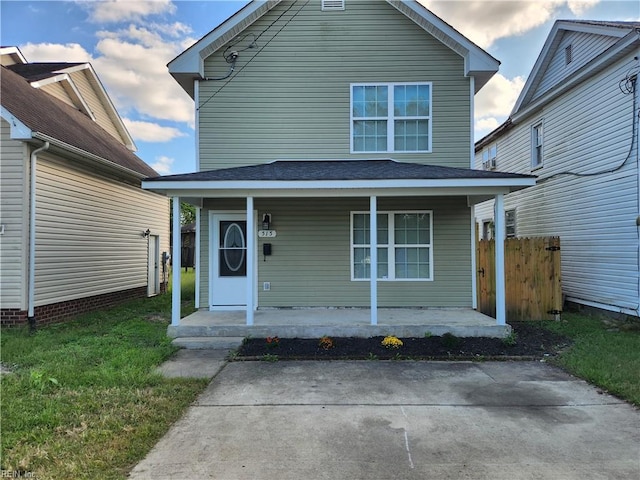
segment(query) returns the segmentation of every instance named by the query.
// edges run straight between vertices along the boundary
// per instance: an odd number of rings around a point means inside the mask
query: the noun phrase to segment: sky
[[[18,46],[28,62],[90,62],[136,143],[136,154],[162,175],[195,171],[194,102],[169,75],[166,64],[249,2],[245,0],[78,0],[58,1],[0,0],[0,46]],[[475,97],[475,140],[480,139],[507,119],[555,21],[561,19],[640,21],[640,0],[418,0],[425,6],[500,61],[500,70]]]

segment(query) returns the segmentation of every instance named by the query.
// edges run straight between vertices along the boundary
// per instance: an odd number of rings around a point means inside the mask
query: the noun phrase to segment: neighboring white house
[[[640,207],[639,130],[640,95],[638,87],[640,68],[640,22],[562,21],[555,23],[508,120],[500,127],[476,143],[475,168],[533,174],[539,177],[535,187],[506,195],[504,208],[507,235],[520,237],[561,236],[562,274],[563,293],[567,302],[635,316],[640,316]],[[484,238],[490,236],[494,218],[492,201],[475,206],[475,217]]]
[[[161,252],[169,249],[169,207],[167,198],[140,189],[142,179],[158,174],[133,153],[135,144],[89,63],[28,63],[16,47],[3,47],[1,80],[0,199],[0,279],[1,325],[50,323],[75,314],[111,305],[126,299],[160,293],[162,279]]]
[[[473,170],[473,97],[497,71],[500,63],[416,1],[253,1],[169,63],[169,71],[196,102],[197,172],[149,179],[142,183],[145,188],[199,205],[198,307],[207,311],[245,309],[248,325],[252,325],[255,308],[349,307],[370,309],[372,326],[376,321],[377,307],[437,307],[471,309],[475,306],[475,279],[472,204],[535,184],[533,176]],[[498,325],[504,324],[504,295],[498,294]],[[179,323],[179,298],[174,299],[173,324]]]

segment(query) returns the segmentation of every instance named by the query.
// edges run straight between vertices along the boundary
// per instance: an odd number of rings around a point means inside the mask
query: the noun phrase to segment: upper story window
[[[496,168],[497,160],[497,143],[493,143],[483,149],[482,156],[482,165],[484,170],[493,170]]]
[[[355,84],[351,86],[351,153],[400,152],[431,152],[431,97],[432,87],[430,83],[403,83],[401,84]]]
[[[531,138],[532,138],[531,165],[532,169],[535,169],[541,167],[544,159],[543,154],[544,139],[543,134],[543,123],[539,122],[532,127]]]

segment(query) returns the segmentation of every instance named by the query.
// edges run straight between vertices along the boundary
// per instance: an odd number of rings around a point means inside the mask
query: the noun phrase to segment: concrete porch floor
[[[168,326],[168,335],[175,339],[223,337],[255,337],[278,336],[284,338],[318,338],[325,335],[340,337],[368,337],[384,335],[394,335],[400,337],[422,337],[428,332],[433,335],[442,335],[447,332],[460,337],[491,337],[504,338],[511,332],[510,325],[497,325],[495,319],[469,308],[378,308],[378,325],[370,325],[370,310],[365,308],[302,308],[300,309],[260,309],[255,312],[253,326],[246,326],[246,311],[198,311],[181,319],[178,326]]]

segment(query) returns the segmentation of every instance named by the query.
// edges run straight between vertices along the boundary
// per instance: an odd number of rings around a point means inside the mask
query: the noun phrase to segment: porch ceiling
[[[496,194],[506,193],[535,185],[536,177],[528,175],[398,162],[387,159],[381,160],[282,161],[276,161],[272,163],[150,178],[142,183],[143,188],[167,195],[186,197],[260,197],[286,196],[290,197],[365,196],[375,195],[384,196],[467,196],[479,201]]]

